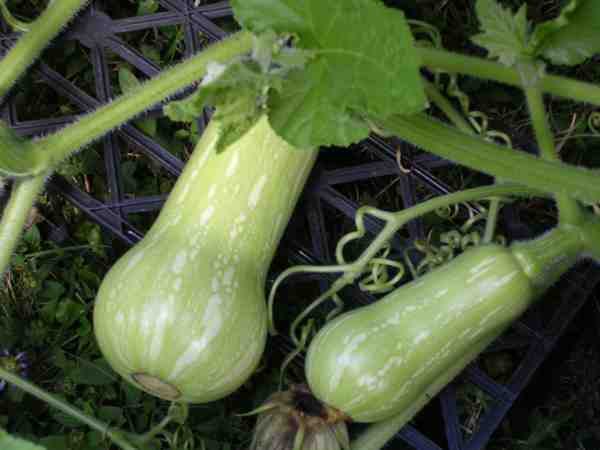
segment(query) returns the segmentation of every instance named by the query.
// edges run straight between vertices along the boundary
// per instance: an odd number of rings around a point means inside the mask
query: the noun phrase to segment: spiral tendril
[[[600,136],[600,111],[594,111],[589,115],[588,120],[588,126],[594,135],[596,135]]]
[[[309,319],[306,324],[302,328],[300,338],[296,344],[296,348],[287,355],[282,363],[280,368],[279,389],[281,391],[283,386],[283,382],[285,373],[290,363],[302,352],[306,349],[310,336],[314,328],[314,319]]]
[[[6,0],[0,0],[0,14],[7,24],[15,31],[26,32],[30,31],[30,26],[29,24],[14,17],[10,10],[6,4]]]
[[[412,247],[404,251],[402,262],[390,258],[391,248],[388,239],[411,220],[429,212],[441,211],[439,207],[434,207],[435,199],[425,202],[433,205],[413,213],[414,208],[396,213],[386,212],[370,206],[364,206],[358,209],[355,216],[355,230],[348,233],[338,240],[335,252],[336,264],[327,266],[303,265],[288,268],[277,277],[269,293],[268,302],[268,314],[269,330],[272,335],[278,334],[274,324],[273,306],[276,293],[283,281],[294,274],[305,273],[343,273],[335,281],[297,316],[290,327],[290,337],[295,348],[285,359],[282,365],[281,378],[292,360],[305,349],[315,327],[314,319],[310,319],[303,327],[299,326],[312,312],[326,301],[331,299],[335,307],[325,316],[325,321],[329,321],[343,311],[344,303],[338,294],[343,288],[355,282],[361,290],[375,294],[386,293],[394,289],[405,276],[408,270],[415,279],[437,267],[450,261],[458,254],[485,241],[480,232],[475,226],[481,221],[496,221],[496,214],[489,218],[488,213],[496,209],[480,207],[481,212],[476,214],[468,207],[469,217],[460,227],[440,233],[437,245],[433,243],[433,230],[430,231],[426,239],[415,240]],[[366,214],[384,221],[384,228],[369,246],[353,262],[349,262],[344,255],[344,251],[349,244],[363,238],[366,234],[365,218]],[[458,217],[460,205],[465,203],[451,203],[448,208],[441,208],[442,212],[451,212],[447,217]],[[472,201],[485,200],[498,205],[509,200],[505,197],[483,197]],[[410,257],[410,252],[417,252],[420,258],[416,268]],[[504,244],[506,240],[501,236],[495,236],[494,241]]]

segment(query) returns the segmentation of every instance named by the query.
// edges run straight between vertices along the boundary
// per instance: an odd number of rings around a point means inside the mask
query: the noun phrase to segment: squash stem
[[[486,186],[478,188],[474,188],[434,198],[405,210],[395,213],[393,218],[388,225],[380,235],[384,235],[388,239],[403,226],[409,221],[428,213],[448,206],[450,205],[496,197],[512,195],[522,196],[535,195],[545,195],[533,189],[523,186],[511,184],[495,184],[497,185]],[[380,240],[379,239],[370,244],[369,248]]]
[[[0,368],[0,378],[41,400],[55,408],[85,424],[106,436],[123,450],[137,450],[120,432],[109,428],[109,425],[97,419],[86,414],[82,411],[74,407],[70,404],[62,400],[29,382],[17,375]]]
[[[456,162],[478,171],[482,171],[504,180],[508,180],[548,192],[565,194],[583,201],[596,202],[600,199],[600,170],[586,169],[555,161],[547,161],[531,155],[487,141],[479,137],[470,135],[423,114],[417,114],[409,117],[396,116],[385,119],[370,118],[378,127],[388,131],[404,140],[442,157]]]
[[[274,302],[276,294],[281,284],[286,279],[294,274],[307,273],[329,273],[346,272],[352,270],[352,266],[348,265],[318,266],[319,265],[298,265],[289,268],[280,273],[274,282],[270,290],[267,303],[268,303],[268,322],[269,332],[271,336],[277,336],[278,332],[275,325],[274,312]],[[323,295],[313,302],[314,304],[328,298],[329,296],[322,297]],[[309,310],[311,310],[319,305],[312,307],[312,303]],[[304,317],[304,312],[302,317]]]
[[[468,134],[475,135],[474,129],[469,123],[456,109],[452,104],[439,90],[434,84],[424,79],[425,90],[429,98],[446,116],[455,126],[458,129]],[[495,198],[490,201],[489,213],[486,222],[486,227],[483,242],[488,243],[492,241],[496,226],[497,218],[501,202],[499,199]]]
[[[208,64],[212,62],[224,63],[251,50],[253,43],[252,35],[247,32],[240,32],[224,40],[212,45],[202,52],[164,71],[154,78],[141,84],[113,101],[82,117],[74,123],[53,134],[34,141],[34,150],[45,155],[46,159],[46,167],[54,167],[60,162],[84,146],[151,107],[155,104],[168,98],[200,79],[204,76]]]
[[[497,223],[498,216],[501,204],[501,200],[498,198],[493,198],[490,202],[488,213],[486,219],[486,225],[483,240],[483,244],[492,243]]]
[[[524,87],[534,130],[539,148],[541,158],[550,161],[560,162],[560,158],[556,148],[552,131],[549,124],[543,99],[543,93],[537,85],[530,86],[526,86],[524,81]],[[577,224],[581,223],[582,217],[582,211],[576,200],[563,193],[557,193],[555,196],[559,213],[560,222],[564,224]]]
[[[164,430],[168,424],[172,421],[172,418],[169,414],[162,419],[160,423],[159,423],[150,430],[135,440],[140,444],[145,444],[149,442]]]
[[[29,30],[20,37],[17,42],[3,58],[0,62],[0,99],[5,96],[8,91],[54,37],[64,28],[65,24],[87,4],[89,0],[59,0],[51,3],[34,22],[28,24]]]
[[[13,30],[18,31],[25,32],[30,31],[29,24],[18,19],[11,13],[10,8],[6,5],[5,0],[0,0],[0,15],[4,20]]]
[[[423,65],[433,69],[441,70],[452,73],[457,73],[495,81],[518,87],[522,86],[520,76],[516,69],[508,67],[496,62],[476,57],[463,55],[445,50],[419,47],[418,51]],[[540,87],[542,91],[553,95],[595,105],[600,107],[600,85],[588,83],[558,76],[546,75],[540,81]]]
[[[568,225],[560,225],[547,233],[531,241],[517,242],[511,245],[512,253],[519,262],[538,294],[545,292],[548,288],[558,281],[560,277],[571,268],[586,249],[586,231],[583,227]]]
[[[474,134],[473,128],[465,118],[439,90],[434,84],[423,78],[423,81],[426,93],[428,97],[446,116],[458,129],[466,133]]]
[[[29,214],[38,195],[43,187],[45,179],[45,173],[34,177],[15,180],[9,201],[5,208],[0,224],[0,273],[3,273],[9,266],[12,255],[18,243]]]

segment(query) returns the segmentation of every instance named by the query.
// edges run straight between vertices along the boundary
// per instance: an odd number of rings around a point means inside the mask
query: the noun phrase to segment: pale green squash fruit
[[[209,124],[156,221],[143,239],[118,260],[106,276],[99,290],[94,309],[94,329],[102,353],[113,368],[126,379],[142,389],[163,399],[194,403],[209,402],[223,397],[240,387],[257,367],[265,346],[267,326],[264,286],[268,267],[316,157],[316,151],[303,151],[292,148],[276,136],[264,116],[249,132],[221,153],[215,151],[219,125],[214,121]]]

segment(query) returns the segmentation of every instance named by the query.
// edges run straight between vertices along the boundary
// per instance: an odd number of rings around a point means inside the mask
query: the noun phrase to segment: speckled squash
[[[323,328],[311,342],[306,359],[306,374],[311,390],[319,400],[342,411],[358,422],[375,422],[394,417],[401,418],[395,424],[406,422],[527,309],[539,295],[575,263],[590,241],[598,236],[598,225],[594,224],[586,230],[575,228],[558,228],[535,240],[516,244],[508,248],[497,245],[486,245],[470,249],[446,265],[395,290],[374,304],[341,315]]]
[[[219,126],[214,121],[209,124],[156,221],[143,239],[119,259],[104,278],[96,299],[94,313],[94,330],[102,353],[113,368],[126,379],[140,388],[163,399],[194,403],[208,402],[224,397],[244,383],[256,368],[264,349],[267,327],[264,288],[266,273],[277,246],[316,157],[316,151],[302,151],[292,148],[276,136],[264,116],[248,133],[220,154],[214,150]]]

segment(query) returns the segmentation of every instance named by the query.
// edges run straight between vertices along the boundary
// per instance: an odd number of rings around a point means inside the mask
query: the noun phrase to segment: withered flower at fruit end
[[[314,397],[306,385],[294,385],[287,391],[278,392],[269,397],[263,405],[258,409],[259,413],[250,450],[348,450],[350,445],[346,423],[349,419],[346,415],[322,403]]]

